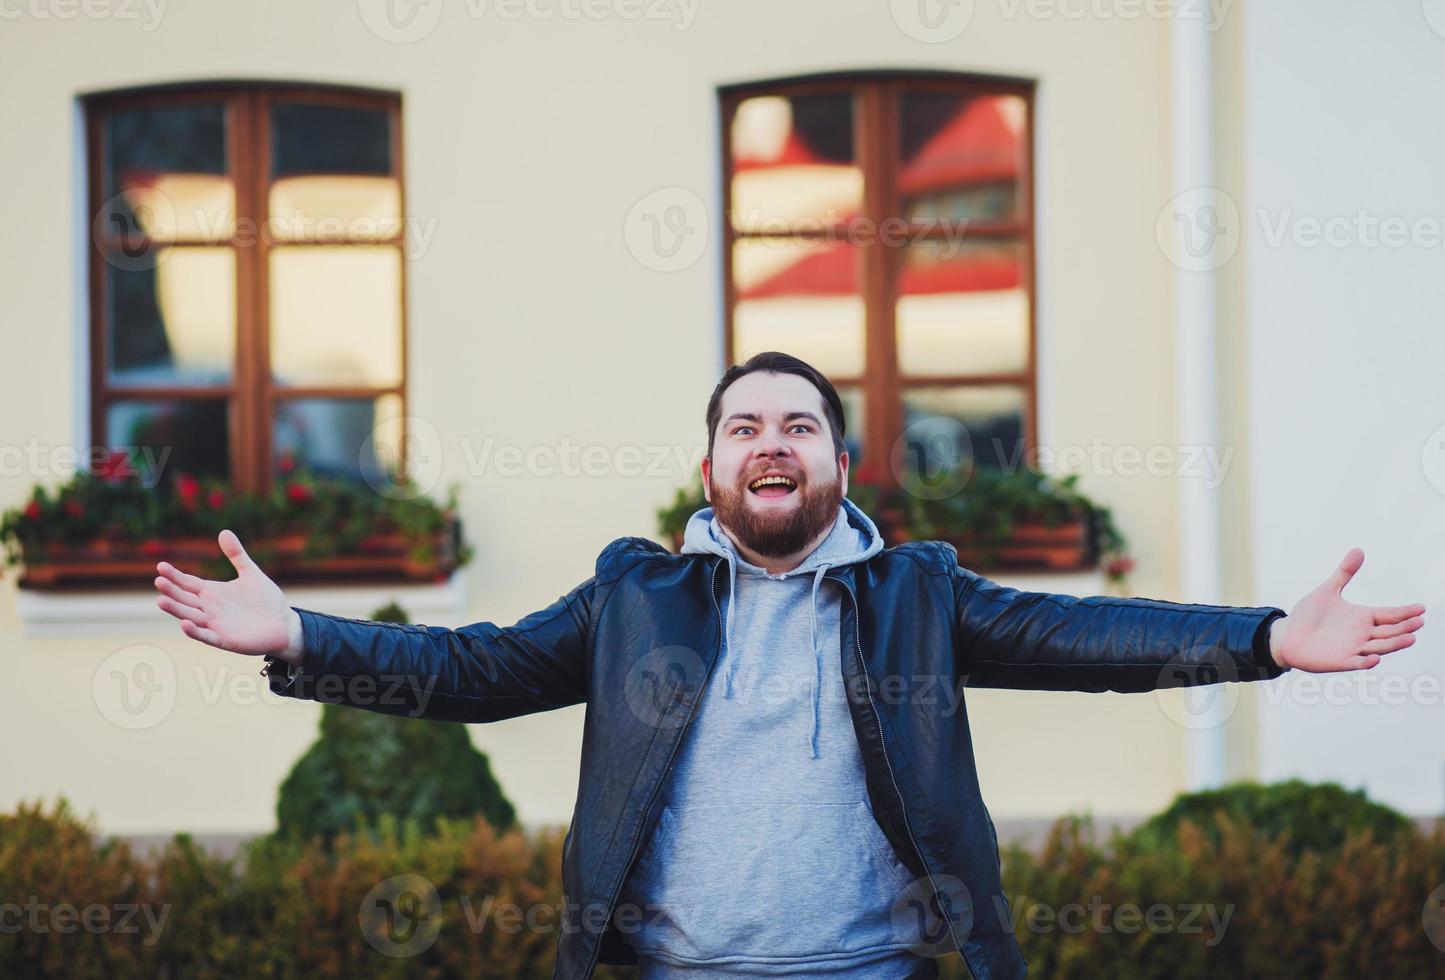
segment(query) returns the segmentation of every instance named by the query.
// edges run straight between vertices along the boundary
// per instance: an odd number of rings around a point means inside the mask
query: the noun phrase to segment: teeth
[[[750,484],[750,488],[755,490],[763,486],[776,485],[780,485],[790,487],[795,487],[795,482],[786,477],[780,476],[771,476],[761,478]]]

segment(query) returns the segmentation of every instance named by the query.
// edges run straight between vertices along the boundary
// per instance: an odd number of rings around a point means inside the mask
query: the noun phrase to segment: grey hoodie
[[[822,577],[828,568],[863,560],[881,551],[884,543],[874,523],[845,497],[832,532],[796,569],[774,575],[742,558],[708,506],[692,516],[685,530],[683,554],[720,554],[729,564],[721,657],[662,791],[663,810],[621,898],[635,913],[629,940],[639,954],[642,980],[807,975],[880,980],[933,975],[930,964],[908,951],[907,919],[890,913],[912,878],[877,825],[866,793],[863,764],[844,692],[840,640],[841,586]]]

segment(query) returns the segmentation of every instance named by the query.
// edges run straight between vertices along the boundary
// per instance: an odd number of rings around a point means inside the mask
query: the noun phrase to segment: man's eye
[[[735,428],[733,432],[734,435],[741,434],[745,430],[749,430],[752,428],[749,426],[740,426]]]
[[[812,432],[811,427],[806,424],[802,423],[797,423],[791,428],[798,428],[802,429],[806,432]]]

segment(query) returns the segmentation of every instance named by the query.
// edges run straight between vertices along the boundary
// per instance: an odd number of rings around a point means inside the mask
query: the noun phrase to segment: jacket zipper
[[[694,701],[681,731],[670,752],[663,776],[657,783],[649,799],[636,833],[622,876],[614,887],[603,922],[604,926],[583,976],[583,980],[590,980],[595,969],[606,927],[612,916],[623,883],[641,845],[642,829],[646,826],[649,815],[681,744],[694,717],[706,686],[707,675],[705,675],[699,690],[699,695]],[[720,560],[714,567],[711,582],[710,593],[718,618],[718,652],[723,644],[723,626],[721,610],[716,596],[717,571],[724,562]],[[707,671],[708,676],[717,657],[716,651]]]
[[[939,898],[939,890],[931,868],[922,853],[908,819],[906,803],[896,780],[888,755],[881,722],[871,691],[871,679],[863,654],[859,621],[859,605],[853,587],[840,576],[835,579],[844,587],[853,603],[855,634],[855,646],[859,666],[865,680],[865,690],[878,730],[880,745],[889,778],[899,802],[905,828],[920,864],[924,868],[933,892],[933,899],[936,907],[942,908]],[[957,940],[951,919],[947,919],[949,934],[958,950],[968,964],[969,970],[977,975],[973,965]]]

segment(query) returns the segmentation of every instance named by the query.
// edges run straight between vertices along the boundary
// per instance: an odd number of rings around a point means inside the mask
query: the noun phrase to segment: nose
[[[785,456],[790,454],[790,450],[779,434],[769,431],[762,435],[757,443],[756,454],[762,458],[769,458],[777,456]]]

